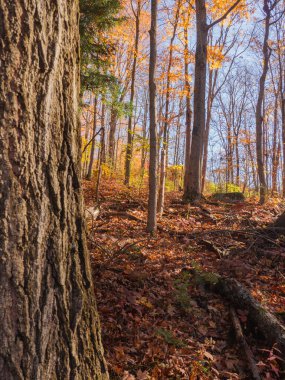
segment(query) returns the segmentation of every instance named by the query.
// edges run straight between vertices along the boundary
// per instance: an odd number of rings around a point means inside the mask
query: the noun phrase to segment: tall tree
[[[0,73],[1,77],[0,106],[1,188],[0,211],[0,303],[1,316],[0,337],[0,377],[5,380],[66,379],[108,379],[101,342],[98,315],[95,304],[93,287],[84,229],[80,180],[80,165],[81,153],[79,145],[80,134],[78,123],[79,64],[78,2],[72,0],[12,1],[0,0]]]
[[[157,211],[161,216],[163,212],[165,190],[166,170],[166,160],[167,142],[169,119],[170,92],[171,70],[173,62],[173,45],[176,34],[178,23],[180,11],[181,4],[181,0],[178,0],[176,6],[174,21],[173,26],[172,35],[170,40],[169,51],[169,56],[167,68],[166,79],[166,92],[165,109],[163,130],[163,134],[161,151],[160,174],[160,180],[158,198],[158,202]]]
[[[281,107],[281,111],[282,145],[283,163],[282,178],[282,195],[285,199],[285,163],[284,165],[285,159],[285,63],[284,65],[285,59],[284,47],[285,43],[284,20],[283,18],[276,23],[275,28],[276,26],[277,46],[278,67],[279,75],[279,90]]]
[[[265,13],[265,26],[263,44],[263,65],[262,74],[259,81],[259,90],[257,103],[256,108],[256,145],[257,165],[259,182],[260,202],[262,205],[265,201],[266,197],[267,188],[264,165],[263,138],[263,120],[264,116],[262,112],[264,99],[265,89],[265,83],[267,74],[269,67],[269,62],[271,51],[268,44],[270,24],[271,14],[271,8],[269,0],[264,0],[263,9]]]
[[[241,0],[236,0],[221,17],[209,24],[207,24],[207,17],[206,0],[195,0],[196,12],[196,41],[195,64],[194,100],[194,110],[192,137],[190,157],[189,168],[189,176],[185,176],[184,191],[184,199],[188,201],[192,201],[201,197],[201,183],[202,167],[203,140],[205,128],[205,108],[206,86],[207,51],[208,33],[211,28],[226,18],[235,7],[239,4]]]
[[[157,219],[156,215],[157,205],[157,175],[156,171],[157,167],[157,142],[156,119],[156,83],[155,78],[156,70],[157,48],[157,0],[151,0],[151,27],[149,32],[150,36],[150,48],[149,71],[149,105],[150,127],[149,125],[150,133],[149,132],[150,140],[149,170],[149,190],[148,211],[147,230],[152,233],[156,231],[157,225]]]
[[[191,87],[189,75],[189,43],[188,32],[190,17],[190,3],[187,12],[187,16],[185,17],[183,29],[184,41],[184,76],[186,108],[185,127],[186,131],[185,142],[185,147],[184,170],[184,186],[187,182],[187,178],[190,176],[190,164],[191,134],[192,111],[191,104]]]
[[[131,0],[131,5],[132,9],[135,19],[135,37],[134,48],[132,69],[131,80],[131,88],[130,99],[131,109],[128,120],[127,143],[126,151],[125,170],[125,183],[128,187],[130,183],[132,153],[133,137],[132,123],[133,115],[133,105],[135,93],[135,84],[137,63],[138,51],[140,31],[140,18],[142,6],[142,0],[137,0],[137,5],[135,9]]]
[[[95,95],[94,100],[94,104],[93,121],[92,138],[90,155],[87,174],[86,179],[91,180],[93,167],[94,158],[96,141],[96,137],[97,119],[97,106],[98,102],[97,95]]]
[[[263,128],[264,116],[263,111],[264,105],[265,87],[266,79],[269,68],[269,62],[272,50],[269,45],[268,40],[269,42],[270,26],[275,22],[271,20],[272,16],[272,13],[280,1],[281,0],[270,1],[272,0],[264,0],[263,5],[263,10],[265,14],[265,19],[264,36],[262,48],[263,57],[263,61],[262,72],[259,82],[259,89],[256,110],[256,144],[257,164],[259,181],[260,203],[262,204],[265,202],[267,193],[267,185],[265,173],[264,162],[264,135]]]

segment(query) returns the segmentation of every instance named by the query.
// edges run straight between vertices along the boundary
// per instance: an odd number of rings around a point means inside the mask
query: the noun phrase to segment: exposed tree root
[[[191,273],[199,280],[204,282],[203,283],[226,298],[234,307],[248,311],[248,318],[251,322],[266,339],[268,344],[272,345],[277,344],[279,349],[285,354],[285,328],[277,318],[267,310],[250,294],[248,290],[237,281],[235,279],[223,277],[217,274],[204,272],[199,272],[201,271],[191,269],[187,271]]]
[[[251,372],[253,380],[259,380],[261,379],[258,368],[257,367],[251,350],[243,334],[242,328],[238,317],[233,307],[230,308],[230,313],[237,340],[239,344],[243,350],[247,360],[248,366]]]

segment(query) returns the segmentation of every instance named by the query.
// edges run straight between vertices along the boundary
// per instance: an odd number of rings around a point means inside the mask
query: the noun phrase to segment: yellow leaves
[[[213,19],[214,20],[219,18],[223,16],[228,9],[232,6],[233,6],[236,1],[237,0],[213,0],[208,2],[208,11],[211,15]],[[245,0],[241,0],[240,2],[228,16],[223,20],[223,24],[225,25],[229,25],[231,24],[232,16],[237,14],[241,17],[249,18],[248,17],[247,1]]]
[[[152,304],[146,297],[141,297],[135,301],[139,304],[140,304],[150,309],[153,309],[154,306]]]
[[[208,51],[207,49],[208,57],[208,61],[211,69],[218,69],[222,67],[222,64],[225,58],[225,57],[222,51],[222,48],[218,46],[208,46]]]

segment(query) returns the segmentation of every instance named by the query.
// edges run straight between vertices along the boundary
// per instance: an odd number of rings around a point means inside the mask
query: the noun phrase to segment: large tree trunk
[[[0,377],[4,380],[83,379],[107,379],[108,375],[103,357],[98,316],[96,308],[82,215],[82,203],[79,166],[81,155],[79,143],[80,139],[77,110],[79,69],[78,2],[73,0],[15,1],[0,0],[0,77],[0,153],[1,184],[0,211],[0,342]]]
[[[201,196],[201,162],[203,145],[203,136],[205,128],[205,104],[206,82],[207,50],[207,43],[208,29],[206,21],[206,9],[205,0],[196,0],[196,24],[197,38],[195,58],[195,72],[194,95],[194,115],[191,147],[189,167],[189,174],[185,176],[184,191],[184,199],[192,201]]]
[[[201,198],[202,174],[202,167],[203,139],[205,131],[205,105],[206,85],[207,47],[208,31],[215,25],[225,19],[240,2],[240,0],[238,0],[219,18],[209,25],[207,23],[207,15],[206,0],[195,0],[196,16],[196,39],[195,66],[194,99],[194,112],[192,138],[189,166],[189,171],[184,179],[184,191],[183,198],[187,201],[194,201]]]

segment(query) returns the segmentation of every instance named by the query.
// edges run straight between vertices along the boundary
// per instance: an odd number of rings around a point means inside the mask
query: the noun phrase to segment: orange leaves
[[[208,54],[208,60],[210,67],[212,70],[221,68],[224,60],[225,60],[225,57],[223,53],[223,47],[217,46],[208,46],[207,52]]]
[[[224,15],[227,10],[232,6],[235,4],[236,0],[212,0],[207,2],[208,11],[211,15],[213,19],[214,20],[219,18]],[[223,24],[228,25],[230,25],[232,21],[234,15],[238,14],[241,17],[248,17],[248,15],[247,0],[241,0],[239,4],[238,4],[230,15],[223,20]]]

